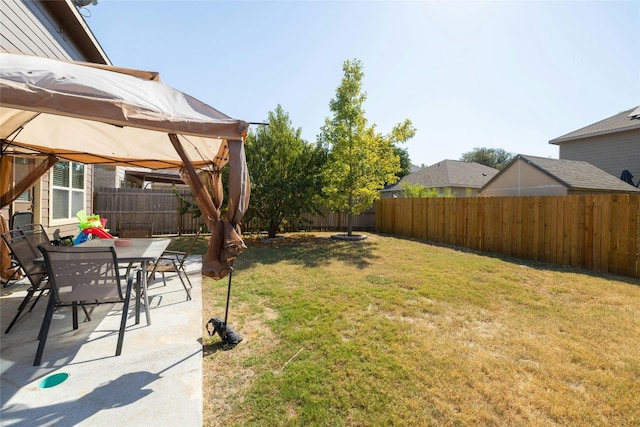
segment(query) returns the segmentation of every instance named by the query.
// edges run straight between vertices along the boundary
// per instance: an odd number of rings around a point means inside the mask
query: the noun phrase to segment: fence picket
[[[502,197],[478,198],[432,198],[413,200],[412,209],[403,211],[404,215],[399,215],[399,207],[407,203],[402,199],[381,199],[376,202],[376,226],[378,231],[395,234],[507,255],[634,277],[640,277],[640,194],[604,194],[603,195]],[[390,223],[389,214],[395,215]],[[424,229],[417,224],[426,224]],[[412,216],[405,215],[408,210]]]

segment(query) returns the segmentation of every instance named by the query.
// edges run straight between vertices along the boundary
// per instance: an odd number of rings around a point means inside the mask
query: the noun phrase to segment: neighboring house
[[[470,195],[476,195],[486,182],[499,172],[497,169],[473,162],[466,162],[454,160],[444,160],[428,167],[409,174],[404,177],[396,184],[390,187],[381,190],[381,197],[403,197],[402,190],[405,183],[422,185],[427,188],[432,188],[439,189],[442,193],[448,187],[454,196],[459,197],[464,197]]]
[[[171,170],[155,171],[147,169],[128,168],[125,172],[125,181],[127,184],[127,188],[141,188],[168,189],[175,187],[185,189],[190,188],[181,179],[179,171],[175,170]]]
[[[94,165],[94,187],[123,188],[170,188],[173,183],[188,188],[181,179],[178,171],[170,171],[158,172],[148,169],[128,167],[101,165]]]
[[[86,24],[74,2],[70,0],[49,1],[27,0],[1,0],[0,5],[0,49],[14,53],[21,53],[57,59],[76,60],[110,65],[110,61]],[[38,184],[29,190],[9,206],[2,209],[1,213],[8,220],[15,211],[33,210],[35,222],[43,224],[51,236],[58,235],[73,234],[77,232],[76,212],[82,209],[91,211],[92,204],[93,170],[91,166],[73,162],[61,161],[54,165]],[[34,160],[17,158],[14,161],[14,177],[25,174]]]
[[[552,140],[548,142],[559,146],[559,158],[561,159],[587,162],[620,179],[625,170],[631,173],[633,182],[637,186],[640,181],[640,107],[635,107]]]
[[[587,162],[568,160],[544,158],[519,154],[502,170],[484,185],[481,191],[480,196],[556,196],[607,193],[640,193],[639,189],[600,169]]]
[[[180,177],[179,171],[175,170],[154,171],[149,169],[133,167],[120,167],[100,165],[94,165],[94,188],[152,188],[156,189],[169,188],[176,186],[179,188],[189,188]]]
[[[94,188],[100,187],[117,188],[131,188],[129,187],[141,188],[141,185],[136,186],[130,185],[126,185],[126,180],[124,168],[113,166],[97,165],[93,165],[93,182]]]

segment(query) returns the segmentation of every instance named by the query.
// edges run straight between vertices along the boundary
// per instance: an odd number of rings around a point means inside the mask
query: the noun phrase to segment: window
[[[62,161],[56,163],[53,167],[53,191],[51,201],[52,219],[56,220],[74,218],[76,213],[80,210],[84,209],[85,194],[84,189],[84,164],[80,163]]]

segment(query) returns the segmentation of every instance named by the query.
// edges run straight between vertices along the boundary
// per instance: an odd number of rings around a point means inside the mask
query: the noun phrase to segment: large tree
[[[396,144],[404,142],[414,136],[415,130],[408,119],[394,127],[390,134],[384,135],[376,131],[375,125],[368,125],[363,106],[366,96],[362,91],[362,81],[364,74],[360,60],[346,60],[343,65],[344,75],[334,97],[330,102],[330,107],[333,117],[326,118],[318,140],[329,149],[329,155],[324,170],[325,183],[324,190],[327,197],[328,208],[334,212],[345,213],[347,217],[347,235],[352,236],[352,217],[371,207],[373,201],[379,198],[379,191],[386,184],[392,184],[398,181],[397,173],[401,170],[400,157],[396,152]]]
[[[503,149],[499,148],[498,149],[492,148],[476,148],[471,151],[463,154],[460,158],[461,161],[470,162],[474,162],[501,170],[515,157],[515,154],[507,152]]]
[[[300,128],[294,129],[288,114],[278,105],[274,111],[268,113],[268,126],[263,126],[249,133],[246,144],[246,153],[248,166],[251,176],[252,191],[251,204],[247,216],[266,226],[270,238],[276,237],[284,220],[297,221],[303,213],[318,212],[322,201],[322,165],[326,158],[326,152],[320,144],[311,145],[302,139]]]
[[[411,173],[412,166],[409,154],[407,149],[399,146],[394,146],[394,153],[399,157],[400,165],[400,170],[395,174],[398,178],[398,180],[407,175]]]

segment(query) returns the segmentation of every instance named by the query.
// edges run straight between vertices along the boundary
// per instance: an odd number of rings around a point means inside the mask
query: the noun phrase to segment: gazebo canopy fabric
[[[182,162],[168,138],[169,133],[176,134],[195,167],[224,161],[216,158],[225,140],[242,140],[248,129],[248,122],[234,119],[190,96],[154,80],[157,74],[119,68],[44,58],[19,54],[0,53],[0,132],[3,154],[22,152],[37,152],[55,155],[59,158],[89,164],[129,165],[157,169],[181,167]]]
[[[203,213],[203,217],[215,236],[221,236],[224,228],[224,242],[213,238],[203,264],[203,274],[218,278],[225,277],[230,264],[244,247],[240,234],[239,224],[249,204],[249,178],[245,159],[243,139],[248,129],[248,122],[234,119],[198,100],[160,82],[157,73],[115,67],[0,52],[0,132],[1,146],[0,201],[4,207],[33,183],[58,159],[94,164],[133,166],[155,169],[181,168]],[[205,167],[210,173],[214,188],[221,187],[219,170],[229,162],[229,207],[226,220],[220,218],[221,193],[211,195],[200,181],[196,169]],[[20,183],[13,183],[8,156],[24,156],[32,154],[47,158]]]

